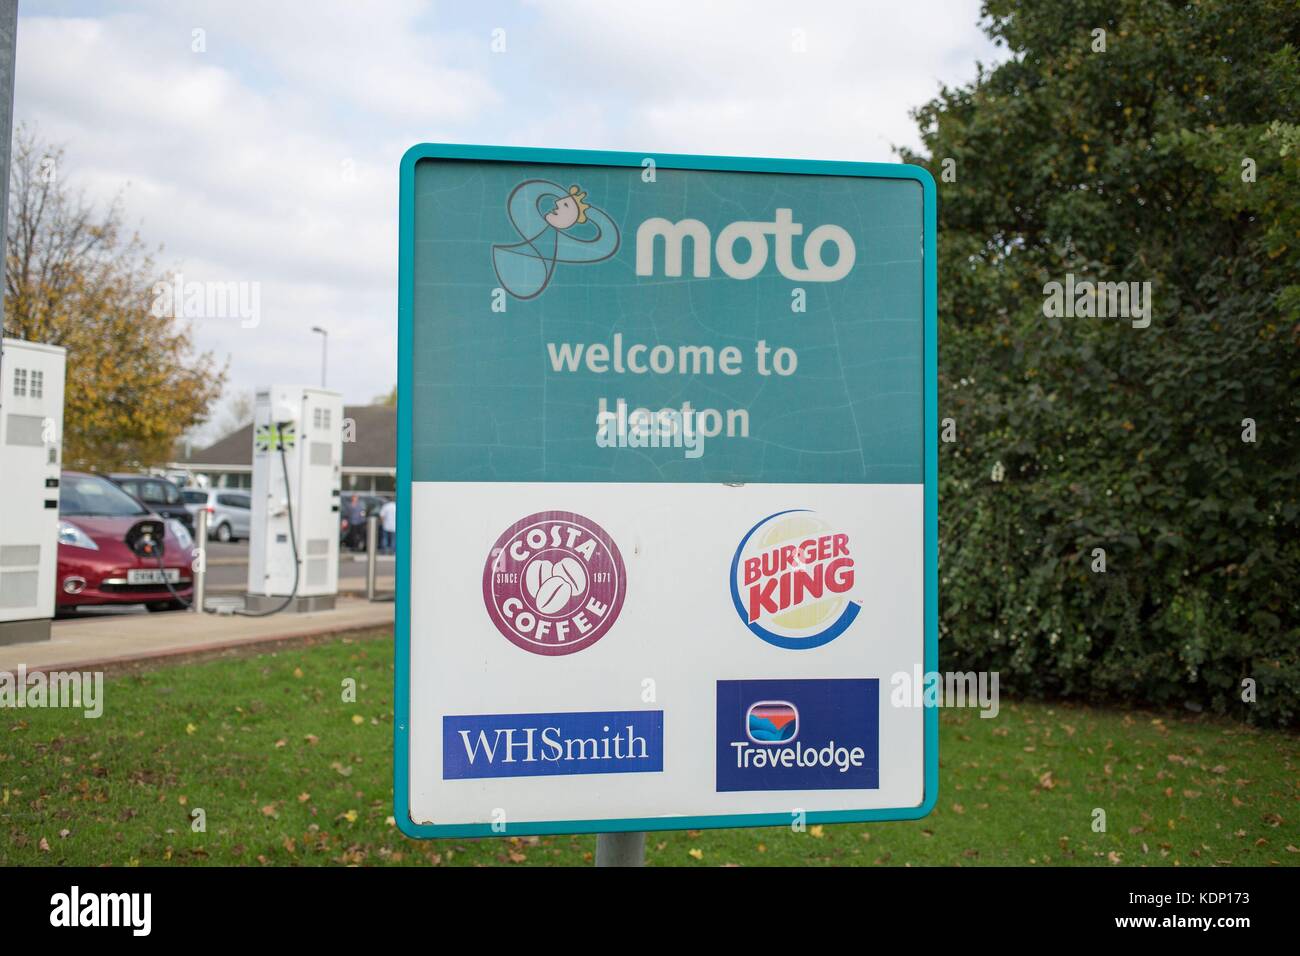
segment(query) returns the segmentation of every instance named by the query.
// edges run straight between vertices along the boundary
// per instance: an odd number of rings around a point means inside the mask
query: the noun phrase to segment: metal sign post
[[[206,573],[207,551],[210,518],[207,502],[197,510],[196,521],[195,546],[193,568],[193,595],[190,611],[200,614],[204,613],[206,598]]]
[[[371,514],[366,517],[366,599],[372,602],[376,600],[377,590],[376,591],[378,539],[379,515]]]
[[[0,192],[0,368],[3,368],[4,309],[5,271],[7,259],[7,212],[11,174],[12,116],[13,112],[18,0],[0,0],[0,183],[4,184]],[[4,405],[4,396],[0,395],[0,406]]]
[[[640,867],[645,865],[645,832],[628,832],[626,833],[598,833],[595,863],[597,867]]]
[[[395,777],[395,820],[414,838],[597,832],[598,865],[639,864],[647,830],[915,819],[928,813],[938,794],[937,712],[908,690],[937,664],[935,184],[925,170],[895,165],[456,146],[416,146],[402,159],[400,208]]]

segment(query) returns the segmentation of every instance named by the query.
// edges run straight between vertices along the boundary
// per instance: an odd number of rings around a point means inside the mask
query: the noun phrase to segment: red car
[[[192,599],[192,550],[195,544],[182,523],[156,515],[111,481],[93,474],[63,471],[60,484],[57,595],[58,610],[70,611],[81,605],[145,604],[150,611],[181,609]],[[171,582],[174,595],[165,582]]]

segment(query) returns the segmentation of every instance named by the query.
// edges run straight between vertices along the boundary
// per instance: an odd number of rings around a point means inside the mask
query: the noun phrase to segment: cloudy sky
[[[408,146],[421,141],[896,162],[894,147],[918,142],[908,110],[1004,55],[977,30],[978,0],[783,3],[764,0],[704,0],[504,2],[149,0],[126,4],[21,0],[14,118],[67,150],[62,180],[104,201],[123,190],[128,219],[150,244],[163,246],[160,263],[189,280],[259,282],[261,318],[254,329],[234,319],[201,319],[195,325],[197,344],[229,362],[228,395],[270,382],[317,383],[320,373],[319,324],[330,334],[328,381],[350,402],[367,402],[395,384],[398,161]]]

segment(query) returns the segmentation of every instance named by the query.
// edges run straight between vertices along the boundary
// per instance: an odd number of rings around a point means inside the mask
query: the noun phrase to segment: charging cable
[[[285,499],[289,530],[290,541],[294,559],[294,582],[291,592],[279,606],[261,611],[249,611],[245,609],[237,609],[232,612],[237,615],[249,617],[264,617],[273,615],[286,609],[296,597],[300,579],[300,563],[293,517],[286,453],[283,440],[284,429],[289,423],[277,423],[277,446],[281,463],[285,486]],[[155,549],[153,540],[147,536],[140,542],[142,549],[139,553],[146,556],[152,553],[156,559],[163,576],[163,581],[176,602],[187,608],[193,608],[193,602],[185,600],[176,590],[167,578],[166,570],[163,565],[162,546],[160,541]],[[219,613],[216,609],[200,608],[199,610],[208,613]]]

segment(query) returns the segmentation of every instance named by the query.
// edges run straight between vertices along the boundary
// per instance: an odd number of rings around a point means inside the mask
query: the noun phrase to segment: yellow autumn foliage
[[[182,432],[205,419],[211,404],[219,397],[225,374],[209,353],[195,354],[190,326],[167,315],[153,315],[154,285],[164,280],[140,237],[124,228],[120,198],[102,211],[69,190],[60,177],[63,152],[39,142],[27,129],[19,128],[14,139],[6,257],[4,319],[5,335],[67,348],[67,375],[63,429],[63,459],[66,467],[101,471],[142,468],[167,462]]]

